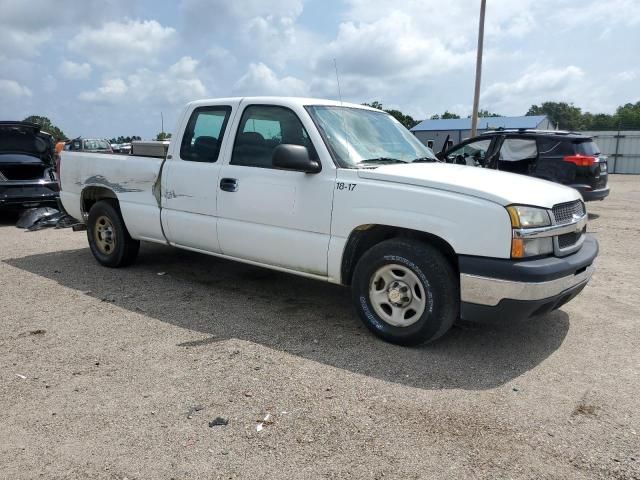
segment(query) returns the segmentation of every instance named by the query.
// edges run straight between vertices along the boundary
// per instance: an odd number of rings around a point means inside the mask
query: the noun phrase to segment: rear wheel
[[[413,345],[435,340],[446,333],[458,316],[460,299],[459,284],[455,270],[442,253],[428,244],[408,239],[392,239],[381,243],[373,247],[362,256],[356,267],[352,284],[353,298],[357,310],[362,320],[369,330],[386,341],[404,345]]]
[[[116,203],[109,200],[103,200],[95,203],[90,210],[87,225],[87,234],[90,248],[95,258],[103,265],[110,267],[120,267],[129,265],[135,261],[138,253],[140,242],[131,238],[128,232]]]

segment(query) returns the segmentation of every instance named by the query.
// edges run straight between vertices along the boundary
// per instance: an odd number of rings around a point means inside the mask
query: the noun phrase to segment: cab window
[[[181,143],[180,156],[183,160],[199,162],[204,162],[213,163],[217,161],[220,152],[220,148],[228,120],[231,109],[229,106],[209,106],[196,108],[193,112],[188,123]]]
[[[317,158],[314,148],[307,132],[296,114],[290,109],[278,106],[258,105],[251,105],[244,110],[237,133],[230,164],[266,168],[272,168],[272,158],[273,150],[280,144],[293,144],[307,147],[311,158]]]

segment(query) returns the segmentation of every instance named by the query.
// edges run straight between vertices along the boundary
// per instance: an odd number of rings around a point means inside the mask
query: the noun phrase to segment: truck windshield
[[[376,166],[384,164],[432,161],[437,161],[432,151],[422,143],[395,119],[387,113],[351,107],[329,106],[306,106],[307,110],[319,128],[327,146],[340,166],[347,168],[356,168]]]
[[[84,150],[111,150],[110,144],[106,140],[100,139],[84,139]]]

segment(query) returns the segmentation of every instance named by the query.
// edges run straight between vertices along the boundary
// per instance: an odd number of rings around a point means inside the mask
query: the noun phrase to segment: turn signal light
[[[511,252],[511,257],[514,258],[522,258],[525,256],[524,239],[514,238],[512,239]]]
[[[572,156],[566,156],[562,159],[566,162],[572,163],[578,166],[586,167],[591,166],[596,162],[596,158],[592,156],[574,155]]]

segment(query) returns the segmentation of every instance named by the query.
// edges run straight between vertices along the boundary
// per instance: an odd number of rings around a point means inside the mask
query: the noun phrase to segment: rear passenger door
[[[508,172],[529,175],[533,173],[538,155],[538,151],[535,137],[506,137],[501,144],[497,160],[497,169]]]
[[[276,105],[254,105],[246,106],[237,123],[236,134],[228,164],[223,167],[220,178],[219,209],[219,235],[221,251],[226,255],[321,276],[327,275],[327,254],[329,245],[332,202],[336,171],[334,166],[323,163],[320,173],[308,173],[275,169],[272,164],[272,152],[279,144],[293,144],[305,146],[311,157],[322,163],[308,132],[314,128],[310,118],[301,111],[299,115],[291,109]]]
[[[238,102],[230,102],[220,105],[196,106],[186,114],[188,121],[185,130],[176,136],[170,155],[164,165],[162,176],[162,221],[166,238],[174,245],[215,253],[220,253],[217,228],[217,188],[222,155],[229,142],[225,133]]]
[[[564,184],[571,184],[575,179],[576,165],[563,161],[565,156],[574,154],[573,145],[568,141],[553,136],[545,137],[538,137],[538,147],[540,153],[535,172],[535,176]]]

